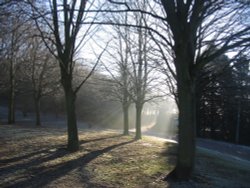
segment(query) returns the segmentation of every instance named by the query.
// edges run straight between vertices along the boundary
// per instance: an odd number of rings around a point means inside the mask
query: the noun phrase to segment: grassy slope
[[[142,140],[138,141],[134,141],[132,136],[124,136],[112,131],[94,131],[80,132],[81,148],[79,152],[69,153],[65,150],[66,134],[61,130],[57,129],[35,128],[25,128],[14,126],[0,125],[0,187],[87,187],[143,187],[231,187],[247,187],[250,183],[249,177],[250,170],[239,165],[234,165],[230,162],[217,157],[207,151],[199,150],[197,156],[197,161],[196,170],[192,179],[190,182],[175,183],[165,182],[161,179],[175,166],[176,146],[172,144],[160,141],[151,137],[146,137]]]

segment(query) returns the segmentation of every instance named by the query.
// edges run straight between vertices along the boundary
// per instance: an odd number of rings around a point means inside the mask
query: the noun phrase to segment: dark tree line
[[[250,101],[249,97],[250,93],[250,85],[249,70],[250,62],[245,56],[235,59],[230,65],[230,59],[225,56],[223,56],[212,62],[202,70],[199,81],[197,91],[198,98],[197,103],[197,123],[198,121],[197,132],[198,136],[208,138],[227,141],[241,144],[250,145],[250,140],[248,134],[250,131]]]

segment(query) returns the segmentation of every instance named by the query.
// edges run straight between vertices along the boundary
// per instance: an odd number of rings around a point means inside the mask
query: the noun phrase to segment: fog
[[[156,103],[154,102],[150,103],[146,103],[143,108],[141,121],[142,123],[142,133],[147,134],[168,137],[166,138],[174,139],[176,138],[177,130],[178,116],[178,112],[177,107],[174,101],[169,99],[169,100],[164,101]],[[96,126],[101,127],[111,127],[117,129],[123,129],[123,114],[121,108],[116,108],[118,109],[113,109],[113,113],[107,116]],[[135,106],[131,104],[129,111],[129,126],[131,132],[135,132],[135,125],[136,115]]]
[[[178,116],[177,111],[177,107],[174,101],[172,100],[168,100],[157,104],[151,103],[146,104],[143,110],[142,117],[142,124],[143,128],[142,128],[146,133],[153,134],[162,135],[165,137],[171,138],[175,138],[177,133],[177,120]]]

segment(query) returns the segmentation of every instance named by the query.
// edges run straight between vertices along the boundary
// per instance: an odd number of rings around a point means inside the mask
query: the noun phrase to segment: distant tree
[[[143,29],[140,27],[138,27],[137,39],[138,39],[136,51],[134,56],[133,58],[132,51],[130,57],[132,61],[132,95],[132,99],[135,104],[136,112],[136,133],[135,138],[137,139],[141,139],[141,117],[143,106],[146,101],[146,94],[148,85],[149,75],[149,67],[147,54],[148,50],[147,45],[148,40],[147,35],[147,31]],[[142,14],[141,16],[137,16],[136,19],[138,25],[142,26],[144,20],[143,19]],[[143,1],[141,6],[145,6],[145,1]]]
[[[113,45],[109,49],[108,53],[115,65],[116,66],[109,66],[110,62],[106,62],[102,61],[103,65],[105,69],[109,73],[112,78],[108,80],[113,85],[112,89],[108,92],[112,94],[113,98],[121,103],[123,112],[123,135],[129,135],[129,109],[132,103],[130,92],[131,88],[131,81],[130,77],[131,69],[131,64],[129,60],[129,52],[131,47],[131,43],[130,32],[128,27],[121,27],[114,25],[112,28],[114,32],[112,33],[112,37],[117,40],[113,40]],[[123,22],[126,24],[128,21],[128,17],[127,13],[118,15],[118,17],[115,16],[109,17],[109,21],[119,22]]]
[[[197,77],[197,83],[196,94],[197,100],[196,105],[197,111],[196,115],[197,121],[197,132],[198,136],[208,136],[216,140],[219,126],[223,127],[222,117],[224,112],[225,105],[229,102],[228,97],[233,93],[227,93],[230,86],[233,81],[232,75],[232,71],[230,67],[230,59],[226,56],[222,56],[204,66]]]
[[[128,108],[132,101],[135,105],[136,111],[136,139],[141,139],[141,119],[143,107],[145,103],[159,96],[157,92],[158,87],[157,86],[158,80],[153,73],[157,72],[153,69],[152,62],[152,57],[153,51],[151,50],[152,44],[148,35],[148,32],[145,28],[145,22],[147,19],[144,15],[137,12],[133,12],[132,14],[127,14],[127,12],[123,12],[118,15],[114,15],[109,19],[109,23],[114,23],[115,37],[117,43],[114,48],[118,53],[113,54],[114,50],[109,54],[115,61],[118,66],[117,74],[112,73],[113,67],[106,67],[111,74],[116,85],[115,93],[121,102],[123,106],[124,122],[124,133],[127,134],[128,132],[128,126],[126,126],[128,122]],[[139,9],[145,9],[146,5],[146,1],[139,1],[135,2],[131,1],[126,1],[127,4]],[[133,28],[129,28],[131,21],[135,23]],[[120,27],[121,24],[125,27]],[[154,88],[151,86],[154,85]]]
[[[129,56],[129,31],[127,27],[125,27],[124,33],[121,32],[119,26],[118,28],[118,35],[120,35],[119,41],[120,47],[121,50],[124,50],[124,53],[123,51],[120,51],[120,60],[121,60],[119,64],[120,80],[119,85],[122,94],[120,100],[121,98],[123,113],[124,134],[125,135],[129,135],[129,109],[131,102],[131,98],[129,94],[130,89],[129,70],[129,64],[128,60]],[[127,14],[125,14],[125,23],[127,23]],[[125,45],[123,49],[123,44],[122,46],[123,40]]]
[[[230,59],[220,58],[204,67],[202,72],[200,73],[198,85],[197,85],[199,92],[197,103],[198,112],[197,119],[198,123],[197,130],[198,136],[205,137],[239,143],[248,144],[243,135],[249,131],[248,124],[250,111],[248,106],[249,102],[248,96],[249,94],[249,60],[243,56],[239,56],[238,58],[232,59],[230,64]],[[224,67],[220,65],[224,65]]]
[[[28,48],[26,52],[26,60],[23,64],[23,74],[31,84],[32,93],[34,101],[35,106],[36,118],[36,125],[39,126],[41,125],[40,111],[41,101],[42,97],[50,95],[54,95],[60,91],[60,82],[58,78],[60,73],[59,72],[59,68],[56,61],[57,61],[51,54],[43,43],[40,38],[30,36],[29,40],[29,44]]]
[[[250,133],[250,130],[248,124],[249,126],[250,118],[249,120],[250,110],[249,105],[250,101],[249,97],[250,93],[250,58],[249,60],[246,56],[242,56],[238,58],[238,59],[235,63],[234,74],[236,85],[236,91],[235,100],[233,101],[237,101],[237,119],[235,133],[235,140],[236,144],[243,143],[243,139],[241,137],[242,133],[246,132]]]
[[[27,31],[27,25],[23,24],[29,19],[23,14],[19,8],[15,3],[11,3],[11,1],[7,1],[0,6],[2,11],[0,16],[1,22],[1,49],[2,47],[1,54],[1,60],[8,68],[8,84],[4,86],[7,87],[9,92],[8,97],[8,123],[10,124],[15,123],[15,99],[17,80],[17,73],[20,66],[20,62],[22,62],[25,47],[27,44],[25,41],[27,37],[24,33]]]
[[[116,128],[120,125],[121,111],[120,101],[118,102],[114,97],[112,92],[114,85],[114,83],[109,76],[105,75],[98,71],[100,67],[95,71],[95,72],[88,80],[79,91],[76,105],[77,113],[78,117],[89,125],[89,128],[96,127],[100,127],[102,128],[107,127],[111,128]],[[90,71],[84,69],[84,66],[81,70],[81,75],[85,75]]]
[[[114,70],[114,66],[111,68],[103,62],[103,65],[108,72],[110,73],[111,77],[111,78],[107,80],[108,82],[112,83],[112,85],[111,90],[107,91],[114,99],[114,100],[119,101],[122,106],[123,114],[123,134],[125,135],[129,135],[129,109],[132,102],[130,93],[131,87],[130,72],[129,68],[128,56],[129,58],[128,51],[128,39],[126,35],[124,39],[121,37],[122,33],[118,32],[120,36],[118,41],[118,46],[116,49],[112,49],[113,52],[113,50],[117,50],[118,57],[115,57],[110,51],[109,55],[111,55],[115,60],[115,65],[116,63],[118,69]],[[116,77],[114,73],[111,72],[115,71],[119,74]],[[124,48],[123,41],[124,40],[125,40],[125,46]]]

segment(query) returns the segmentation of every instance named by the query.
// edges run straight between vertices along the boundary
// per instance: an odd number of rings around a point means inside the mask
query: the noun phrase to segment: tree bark
[[[136,104],[136,132],[135,139],[138,140],[142,138],[141,133],[141,117],[142,109],[142,105],[138,104]]]
[[[78,134],[76,117],[75,108],[76,95],[73,90],[72,86],[71,79],[68,78],[64,79],[65,75],[62,75],[63,79],[61,80],[64,80],[63,85],[64,90],[65,94],[66,109],[67,115],[67,120],[68,136],[68,140],[67,149],[70,151],[74,152],[79,150],[79,141]]]
[[[35,104],[36,118],[36,124],[37,126],[41,126],[40,111],[40,98],[35,98]]]
[[[195,156],[195,150],[196,128],[196,88],[195,78],[192,74],[188,68],[189,64],[188,62],[193,60],[189,58],[189,57],[185,52],[185,50],[180,50],[180,55],[179,52],[176,59],[177,83],[178,96],[179,120],[179,129],[178,148],[177,161],[176,168],[167,176],[181,181],[190,179],[194,168]]]
[[[13,60],[11,60],[10,65],[10,84],[9,97],[8,114],[8,124],[12,124],[15,123],[15,86],[14,69]]]
[[[127,104],[123,104],[123,117],[124,129],[124,133],[122,134],[126,135],[129,135],[129,105]]]
[[[239,144],[240,136],[240,127],[241,113],[241,103],[239,98],[238,100],[240,101],[238,101],[237,116],[236,130],[235,137],[235,143],[238,144]]]
[[[196,115],[195,104],[195,97],[194,88],[195,84],[193,83],[194,84],[182,85],[184,84],[180,82],[178,90],[180,108],[179,111],[179,132],[178,149],[178,153],[176,169],[176,177],[180,180],[188,180],[191,176],[194,167],[195,155],[195,140],[196,120],[195,113]]]
[[[8,114],[8,124],[12,124],[15,123],[15,97],[14,88],[12,88],[12,85],[10,91],[9,95],[9,99]]]

